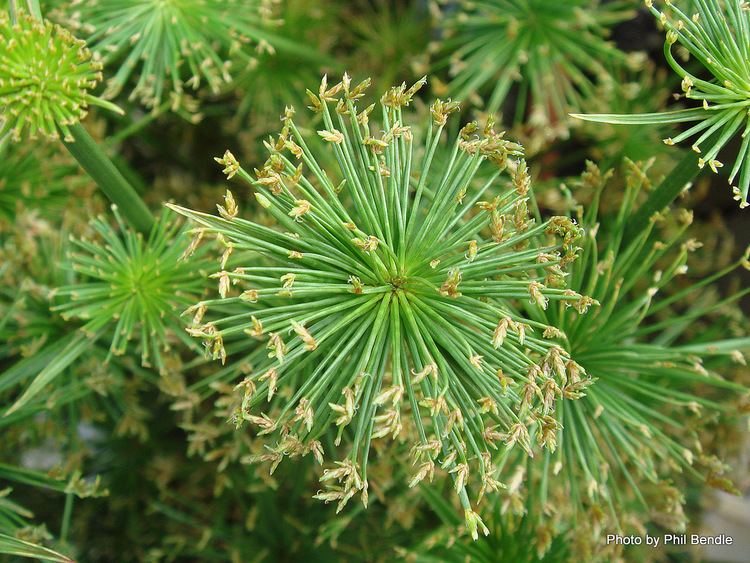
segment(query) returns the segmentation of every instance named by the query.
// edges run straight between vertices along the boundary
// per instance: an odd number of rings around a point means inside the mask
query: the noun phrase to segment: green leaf
[[[588,121],[615,124],[624,124],[635,125],[677,123],[692,121],[699,121],[707,118],[706,110],[699,108],[687,109],[666,112],[635,114],[570,114],[570,116],[576,118]]]
[[[72,563],[74,560],[48,548],[18,539],[12,536],[0,533],[0,553],[24,557],[40,559],[46,561],[52,561],[64,563]]]
[[[96,340],[78,331],[64,348],[59,355],[42,370],[35,378],[24,392],[8,410],[2,416],[7,416],[17,411],[27,404],[81,355]]]
[[[26,379],[32,377],[37,374],[52,363],[77,337],[76,333],[71,333],[30,356],[19,361],[0,375],[0,392],[4,391],[17,385]]]
[[[8,464],[0,463],[0,479],[11,481],[35,487],[40,487],[53,490],[60,492],[65,492],[67,484],[66,481],[55,479],[44,473]]]
[[[676,349],[686,353],[695,354],[699,353],[706,354],[730,354],[735,351],[740,350],[746,350],[750,349],[750,338],[737,338],[733,339],[681,346]]]

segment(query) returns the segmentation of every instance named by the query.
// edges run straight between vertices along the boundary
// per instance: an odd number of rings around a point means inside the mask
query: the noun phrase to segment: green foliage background
[[[748,397],[748,218],[736,203],[748,195],[746,113],[750,103],[750,68],[716,46],[732,37],[734,53],[750,53],[750,12],[736,0],[686,0],[646,7],[635,1],[441,0],[137,0],[14,0],[0,7],[0,301],[0,561],[26,557],[55,561],[543,561],[695,559],[698,553],[678,548],[651,553],[605,545],[605,534],[698,530],[716,489],[746,495],[750,481],[746,460]],[[326,465],[304,455],[276,466],[274,461],[316,448],[284,449],[264,435],[259,397],[252,402],[245,390],[273,365],[281,347],[246,336],[255,329],[246,315],[262,311],[223,274],[237,267],[273,273],[276,262],[256,248],[288,231],[325,248],[326,235],[310,231],[305,204],[274,198],[271,179],[283,151],[299,149],[321,167],[309,194],[330,183],[359,222],[363,206],[350,187],[382,164],[411,195],[420,183],[420,166],[404,171],[406,141],[415,160],[432,164],[422,204],[437,225],[455,209],[439,206],[441,170],[466,200],[509,198],[501,219],[498,203],[462,210],[455,223],[487,220],[479,240],[502,219],[507,237],[523,237],[497,264],[513,264],[522,292],[494,300],[487,279],[452,273],[434,285],[456,308],[423,335],[464,334],[470,342],[483,305],[502,312],[509,342],[546,372],[539,386],[513,367],[492,384],[498,389],[511,376],[512,416],[530,405],[527,440],[500,426],[465,432],[467,441],[486,445],[490,480],[471,467],[470,486],[490,493],[467,497],[455,465],[431,473],[450,452],[447,440],[429,456],[415,393],[395,440],[366,440],[366,492],[338,511],[326,493],[333,459],[344,459],[333,413],[314,419]],[[334,146],[337,100],[354,101],[361,110],[386,99],[369,115],[373,159],[349,169]],[[272,417],[292,404],[296,382],[319,372],[303,361],[267,408]],[[732,33],[725,34],[724,20],[710,20],[710,34],[696,38],[681,17],[729,13]],[[457,401],[465,419],[501,421],[490,403]],[[74,75],[49,46],[67,44],[69,32],[88,45],[64,53],[78,65]],[[706,131],[707,158],[674,143]],[[338,83],[346,71],[353,87],[369,77],[373,83],[360,100]],[[451,393],[468,373],[446,355]],[[548,267],[535,266],[515,253],[545,248]],[[337,390],[355,385],[354,360],[347,358]],[[433,249],[472,262],[472,246],[442,249],[436,239]],[[224,338],[211,330],[234,318],[241,338]],[[10,23],[9,13],[24,14],[23,53],[12,50],[22,32]],[[501,355],[490,330],[483,345],[487,363]],[[255,285],[266,292],[289,288],[270,275]],[[720,109],[694,129],[705,98]],[[496,143],[453,153],[453,140]],[[391,328],[381,357],[401,350]],[[443,111],[446,142],[431,144]],[[382,359],[381,377],[390,380],[399,369]],[[483,286],[474,306],[459,291]],[[370,396],[357,403],[363,414],[377,412]],[[61,27],[33,28],[38,15]],[[361,263],[376,265],[377,243]],[[415,344],[394,357],[416,359]],[[452,165],[470,166],[477,165],[464,179]],[[426,74],[427,86],[404,92]],[[435,97],[462,102],[435,107]],[[360,249],[371,240],[358,230]]]

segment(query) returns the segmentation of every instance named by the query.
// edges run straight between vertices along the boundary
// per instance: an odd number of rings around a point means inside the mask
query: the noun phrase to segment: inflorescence
[[[181,258],[180,239],[183,235],[182,227],[167,212],[156,222],[147,238],[135,232],[124,224],[115,206],[112,207],[118,226],[114,229],[104,217],[93,220],[92,226],[97,235],[95,240],[74,239],[70,242],[79,250],[71,253],[72,267],[78,278],[74,284],[61,287],[55,291],[58,296],[70,298],[68,302],[55,307],[65,319],[74,318],[86,321],[81,329],[95,337],[107,335],[111,340],[110,353],[117,355],[125,354],[130,341],[137,339],[143,365],[155,364],[160,370],[164,368],[163,354],[178,340],[190,346],[179,312],[201,295],[204,285],[199,255],[189,262]]]
[[[482,525],[469,500],[465,487],[476,480],[482,494],[502,488],[490,457],[500,441],[533,454],[529,429],[545,419],[559,396],[579,396],[589,382],[579,366],[545,341],[555,331],[511,312],[506,300],[530,300],[541,309],[558,300],[583,311],[591,302],[563,287],[564,267],[575,258],[579,228],[567,217],[538,222],[529,216],[530,181],[520,146],[494,131],[491,121],[483,129],[475,122],[464,126],[453,143],[452,158],[439,170],[431,163],[449,116],[458,110],[457,102],[436,100],[423,144],[417,143],[401,112],[427,80],[391,88],[381,97],[382,133],[374,134],[369,123],[375,104],[361,110],[354,104],[365,95],[369,80],[354,86],[347,75],[333,86],[324,79],[317,94],[308,91],[312,110],[321,115],[325,128],[317,134],[330,144],[339,165],[340,183],[335,184],[321,167],[294,123],[292,108],[286,110],[280,135],[267,144],[271,157],[251,176],[228,151],[220,160],[229,179],[236,176],[254,188],[257,202],[277,221],[277,229],[240,218],[234,196],[228,191],[219,217],[170,206],[196,222],[200,236],[214,232],[226,247],[218,278],[220,299],[200,302],[191,309],[197,320],[190,333],[203,339],[212,357],[226,359],[225,341],[248,338],[265,340],[269,355],[237,387],[244,397],[234,417],[239,426],[245,421],[279,440],[255,460],[277,464],[284,458],[312,453],[323,462],[322,436],[332,427],[337,428],[336,445],[349,428],[352,446],[347,456],[322,475],[327,488],[317,498],[339,502],[339,509],[358,492],[367,504],[367,464],[371,440],[399,436],[403,428],[402,411],[410,413],[419,438],[412,448],[416,470],[410,485],[432,478],[438,465],[451,475],[474,534]],[[228,255],[241,250],[259,254],[253,265],[226,269]],[[476,187],[472,181],[481,166],[496,168],[490,180]],[[209,322],[204,321],[207,309],[225,312]],[[537,395],[524,391],[532,383],[545,391]],[[549,241],[537,246],[528,244],[538,237]],[[553,446],[546,431],[542,444]],[[550,372],[551,361],[562,369]],[[512,182],[500,180],[509,171]]]
[[[478,92],[487,97],[486,110],[492,114],[501,110],[514,85],[518,85],[513,121],[565,137],[568,127],[568,113],[586,107],[586,101],[596,99],[598,83],[613,82],[612,69],[639,65],[640,55],[621,52],[608,38],[611,26],[632,16],[633,2],[593,2],[586,0],[567,0],[563,3],[546,0],[493,0],[485,2],[460,2],[461,9],[457,12],[452,5],[446,6],[443,20],[446,36],[444,47],[453,78],[448,84],[448,93],[462,100]]]

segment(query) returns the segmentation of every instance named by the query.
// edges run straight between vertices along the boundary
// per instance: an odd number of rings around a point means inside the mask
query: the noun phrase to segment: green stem
[[[675,200],[687,184],[695,179],[701,171],[698,165],[699,155],[689,150],[683,158],[651,193],[646,201],[631,218],[628,223],[624,240],[632,240],[647,227],[652,216],[661,211]]]
[[[61,543],[66,544],[68,535],[72,518],[72,512],[74,500],[74,493],[67,493],[65,501],[64,510],[60,534],[60,539]]]
[[[27,0],[26,2],[29,11],[32,16],[40,20],[43,20],[40,7],[38,0]]]
[[[8,10],[9,12],[11,22],[14,26],[17,22],[17,14],[15,4],[15,0],[9,0]]]
[[[150,211],[131,185],[123,176],[97,144],[82,125],[76,124],[69,127],[74,138],[73,142],[63,141],[64,145],[112,202],[117,205],[123,216],[133,228],[143,233],[148,233],[153,225],[154,219]]]
[[[60,534],[60,541],[64,544],[67,542],[72,516],[74,500],[74,492],[68,492],[66,496]],[[78,422],[75,408],[72,402],[67,405],[68,416],[67,419],[67,425],[69,436],[69,441],[67,445],[68,453],[72,453],[74,444],[78,437],[77,431],[78,429]],[[72,380],[73,377],[71,373],[69,376]]]

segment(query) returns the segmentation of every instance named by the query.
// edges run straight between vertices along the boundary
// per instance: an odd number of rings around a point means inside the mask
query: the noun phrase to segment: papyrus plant
[[[90,92],[102,78],[101,63],[94,60],[85,43],[60,26],[35,18],[25,11],[19,10],[13,14],[4,11],[0,11],[0,141],[9,134],[14,141],[20,141],[23,133],[28,134],[32,139],[41,136],[57,139],[61,137],[73,141],[71,126],[76,124],[86,115],[90,104],[118,111],[112,104],[95,96]]]
[[[588,382],[582,370],[567,357],[557,356],[579,378],[568,388],[552,373],[547,385],[555,390],[542,399],[523,396],[522,389],[548,355],[548,326],[512,313],[506,300],[531,300],[540,310],[557,301],[581,308],[589,303],[577,293],[562,288],[563,267],[575,257],[579,227],[565,217],[537,223],[528,215],[529,181],[520,146],[505,139],[491,127],[470,123],[452,140],[452,158],[438,170],[432,166],[433,153],[443,140],[446,121],[459,108],[456,102],[435,100],[425,138],[417,141],[403,111],[426,80],[389,89],[379,102],[379,127],[370,127],[370,117],[377,105],[358,108],[357,101],[365,96],[369,80],[354,86],[347,75],[333,86],[324,79],[317,94],[309,92],[310,108],[321,116],[325,128],[318,131],[338,160],[338,169],[324,171],[295,124],[291,107],[287,110],[280,135],[268,143],[270,158],[250,174],[229,152],[219,159],[227,174],[251,187],[260,206],[275,219],[273,228],[242,218],[232,193],[228,192],[218,217],[170,205],[195,223],[198,236],[216,235],[227,248],[217,275],[220,298],[198,303],[190,310],[196,317],[192,334],[203,339],[212,357],[225,359],[227,346],[238,340],[257,339],[268,353],[237,386],[244,398],[234,415],[235,422],[276,438],[256,460],[278,464],[282,459],[312,453],[323,463],[326,431],[337,428],[336,446],[346,433],[346,455],[322,475],[327,489],[317,497],[343,505],[358,492],[368,502],[367,466],[371,441],[400,435],[405,414],[416,428],[412,451],[415,469],[411,485],[430,479],[440,466],[451,475],[473,534],[483,528],[466,488],[476,482],[475,499],[502,486],[490,456],[497,447],[514,446],[531,454],[530,433],[558,396],[582,391]],[[490,180],[477,186],[471,182],[480,167],[495,167]],[[232,252],[256,253],[231,269],[226,266]]]
[[[558,344],[586,369],[593,382],[580,400],[559,402],[544,423],[557,428],[553,445],[533,460],[512,451],[498,452],[494,460],[508,473],[507,488],[489,500],[482,514],[491,535],[485,542],[473,543],[451,505],[427,487],[419,491],[443,523],[405,553],[424,561],[581,561],[611,561],[623,558],[623,548],[606,542],[605,534],[613,532],[643,534],[653,524],[682,531],[688,519],[683,507],[689,486],[697,483],[732,491],[733,486],[724,473],[728,468],[714,455],[718,448],[711,444],[716,429],[732,427],[749,407],[747,389],[733,382],[735,372],[743,369],[750,339],[742,335],[743,326],[735,322],[735,302],[749,291],[721,299],[711,288],[716,280],[748,264],[747,255],[706,278],[689,279],[688,255],[699,249],[701,244],[685,235],[693,215],[684,210],[674,222],[660,220],[630,244],[622,240],[624,228],[637,205],[639,192],[649,187],[649,166],[626,161],[618,178],[590,164],[576,188],[595,197],[587,211],[574,210],[586,234],[581,258],[570,267],[569,287],[589,294],[603,303],[584,315],[553,303],[545,310],[528,309],[527,313],[535,320],[559,328]],[[624,181],[624,200],[612,215],[598,204],[606,193],[617,188]],[[554,372],[555,361],[541,367]],[[541,443],[545,435],[537,434],[532,441]],[[544,391],[530,387],[531,395]]]
[[[186,334],[180,312],[204,293],[204,275],[207,269],[203,250],[189,263],[179,259],[187,240],[183,228],[169,212],[159,219],[147,238],[126,225],[115,207],[116,228],[103,215],[92,222],[94,237],[71,238],[62,248],[67,256],[45,242],[34,251],[37,269],[53,266],[46,285],[36,284],[28,276],[18,276],[17,296],[0,292],[0,312],[4,320],[0,334],[6,326],[14,333],[8,339],[13,365],[0,376],[0,393],[23,386],[23,392],[10,394],[9,408],[3,410],[3,416],[23,417],[83,398],[93,392],[100,395],[125,388],[128,382],[141,376],[143,371],[132,365],[122,367],[120,356],[140,356],[140,366],[164,372],[176,348],[196,346]],[[88,364],[99,367],[86,369],[87,376],[72,383],[64,376],[67,371]],[[51,388],[59,391],[48,396],[46,402],[42,399]],[[100,378],[101,365],[109,375]]]
[[[207,264],[194,255],[192,264],[181,259],[183,230],[170,213],[164,213],[146,238],[126,226],[117,209],[112,207],[118,227],[114,228],[104,216],[91,221],[95,237],[73,240],[70,254],[71,266],[76,275],[75,283],[57,288],[54,293],[67,301],[53,308],[66,319],[80,319],[86,321],[81,330],[92,336],[105,333],[111,338],[110,354],[124,355],[131,340],[136,341],[142,364],[164,370],[165,364],[162,355],[180,341],[189,347],[192,341],[185,334],[179,313],[202,293],[205,286],[202,280]]]

